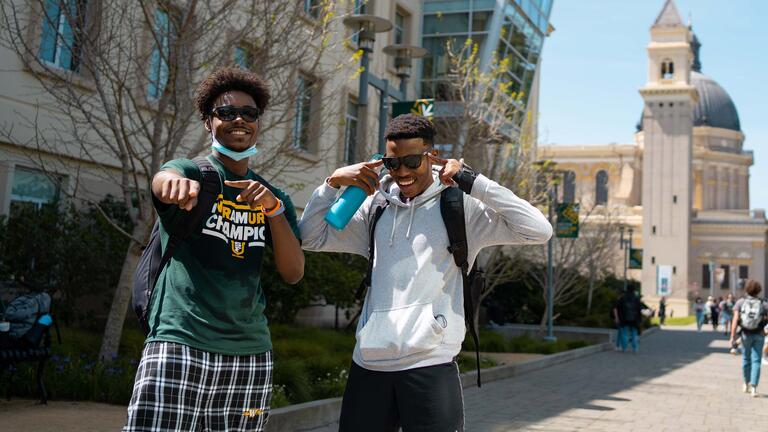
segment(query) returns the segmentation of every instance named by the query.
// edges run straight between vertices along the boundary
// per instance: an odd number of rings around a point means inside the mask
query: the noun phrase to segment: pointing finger
[[[380,159],[378,159],[378,160],[370,162],[366,162],[364,165],[370,168],[374,168],[382,165],[383,163],[384,162]]]
[[[252,180],[241,180],[237,181],[225,180],[225,185],[241,189],[243,189],[247,187],[251,184]]]
[[[436,156],[429,153],[427,153],[427,157],[433,162],[437,163],[438,164],[444,165],[448,162],[447,160]]]

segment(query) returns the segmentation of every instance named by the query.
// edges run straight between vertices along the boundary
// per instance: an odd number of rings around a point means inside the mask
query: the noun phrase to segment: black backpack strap
[[[361,282],[355,294],[355,298],[358,300],[362,299],[366,291],[371,285],[372,274],[375,250],[375,227],[378,221],[384,212],[389,203],[384,196],[380,194],[376,194],[373,199],[371,204],[372,214],[369,226],[369,250],[368,265],[365,277]]]
[[[466,323],[475,346],[478,388],[481,386],[479,347],[479,338],[477,329],[475,325],[474,312],[475,301],[472,291],[473,280],[470,274],[475,272],[478,265],[474,264],[471,272],[468,265],[468,249],[464,211],[464,194],[458,187],[452,187],[442,190],[440,200],[440,210],[447,232],[450,244],[448,250],[453,256],[455,263],[461,270],[463,285],[463,299],[465,318]]]

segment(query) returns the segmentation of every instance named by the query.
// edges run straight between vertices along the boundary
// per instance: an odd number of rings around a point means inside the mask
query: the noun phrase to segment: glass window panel
[[[739,268],[739,278],[742,279],[747,279],[749,276],[749,270],[748,272],[749,267],[746,265],[740,265]]]
[[[44,4],[44,14],[41,25],[42,28],[40,46],[38,54],[39,58],[61,68],[74,71],[79,70],[79,60],[80,50],[77,40],[83,25],[82,19],[86,4],[85,0],[46,0]]]
[[[604,170],[600,170],[596,176],[595,205],[603,205],[607,204],[608,198],[608,173]]]
[[[563,194],[563,202],[568,203],[573,203],[575,200],[576,176],[575,172],[571,171],[567,171],[564,175]]]
[[[468,0],[425,0],[423,12],[425,13],[434,13],[441,12],[443,13],[459,11],[469,11],[470,5]]]
[[[58,197],[58,186],[44,173],[39,171],[17,167],[14,171],[11,195],[11,201],[33,202],[39,204],[45,204],[54,202]]]
[[[489,31],[491,20],[492,12],[473,12],[472,17],[472,32],[485,32]]]
[[[404,26],[405,20],[404,16],[400,13],[396,12],[395,16],[394,31],[394,44],[404,44],[405,36],[405,30]]]
[[[425,15],[423,33],[428,34],[461,33],[465,33],[469,31],[469,13],[450,13],[452,14],[434,15]]]
[[[150,71],[148,93],[149,99],[158,99],[164,90],[167,84],[169,72],[169,67],[167,61],[170,54],[170,26],[168,12],[157,8],[155,12],[154,30],[157,37],[157,41],[153,43],[153,49],[150,64]]]
[[[253,66],[252,55],[252,51],[246,46],[243,45],[235,47],[234,55],[234,61],[237,66],[243,69],[249,69]]]
[[[703,264],[702,267],[702,287],[705,288],[710,288],[710,276],[709,265],[707,264]]]
[[[358,118],[357,120],[358,105],[352,98],[348,98],[347,105],[347,112],[345,118],[345,129],[344,152],[344,161],[349,164],[357,162],[357,157],[356,152],[357,148],[356,139]]]
[[[367,4],[368,0],[355,0],[353,11],[354,14],[365,14],[367,9]]]

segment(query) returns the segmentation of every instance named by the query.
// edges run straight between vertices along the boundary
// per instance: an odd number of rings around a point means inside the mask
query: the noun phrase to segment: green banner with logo
[[[392,104],[392,116],[393,118],[401,115],[410,113],[426,117],[430,119],[434,116],[434,99],[417,99],[419,100],[412,101],[396,102]]]
[[[556,208],[557,220],[555,229],[557,238],[578,238],[579,230],[579,203],[559,203]]]
[[[629,269],[642,269],[643,249],[639,249],[631,248],[629,255]]]

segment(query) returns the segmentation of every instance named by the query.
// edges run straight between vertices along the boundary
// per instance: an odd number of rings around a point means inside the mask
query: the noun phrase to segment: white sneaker
[[[743,386],[743,392],[745,393],[749,393],[751,389],[751,385],[749,383],[745,383]]]
[[[754,398],[759,397],[759,395],[756,386],[750,386],[750,395]]]

